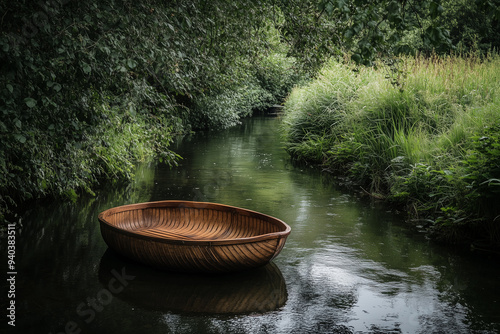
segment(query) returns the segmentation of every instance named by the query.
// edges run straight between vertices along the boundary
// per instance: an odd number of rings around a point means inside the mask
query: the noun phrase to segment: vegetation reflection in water
[[[199,134],[179,141],[174,149],[184,157],[179,167],[141,166],[135,184],[99,192],[96,198],[83,199],[76,205],[55,203],[33,207],[23,219],[24,228],[18,230],[19,288],[18,329],[22,332],[63,332],[70,321],[84,333],[132,332],[167,333],[401,333],[471,332],[492,333],[500,330],[500,294],[498,286],[500,271],[494,260],[473,258],[438,247],[404,229],[401,218],[379,206],[338,190],[327,176],[289,165],[276,132],[278,119],[254,118],[246,121],[242,126],[219,133]],[[103,210],[117,205],[164,199],[202,200],[243,207],[278,217],[291,225],[292,231],[282,252],[273,262],[277,274],[269,281],[256,277],[227,282],[225,289],[243,299],[257,295],[252,290],[260,286],[265,290],[278,287],[279,294],[269,292],[268,306],[227,313],[202,308],[220,303],[226,295],[210,295],[210,286],[216,291],[219,283],[207,281],[198,285],[194,276],[177,286],[183,275],[162,273],[155,277],[152,270],[110,256],[100,234],[96,216]],[[133,278],[121,290],[109,282],[122,270]],[[205,296],[205,300],[175,297],[187,290],[191,281],[194,293]],[[186,307],[191,302],[203,312]],[[91,307],[101,297],[98,310]],[[164,290],[159,277],[166,277]],[[106,294],[114,288],[117,293]],[[248,300],[241,304],[252,305]]]

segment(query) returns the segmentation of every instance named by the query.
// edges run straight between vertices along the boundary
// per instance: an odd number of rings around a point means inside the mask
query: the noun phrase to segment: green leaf
[[[128,59],[127,62],[128,67],[132,69],[134,69],[137,65],[137,63],[132,59]]]
[[[431,18],[434,19],[438,17],[443,11],[444,10],[442,6],[437,2],[434,1],[430,3],[429,7]]]
[[[35,107],[36,103],[36,102],[37,101],[32,98],[25,98],[24,101],[29,108],[31,108]]]
[[[53,87],[53,89],[57,92],[58,92],[62,89],[61,85],[56,83]]]
[[[354,36],[354,31],[351,29],[347,29],[344,34],[345,38],[350,39]]]
[[[16,118],[14,122],[16,126],[16,127],[21,128],[22,126],[22,124],[20,120]]]
[[[88,63],[84,62],[83,61],[82,68],[84,73],[86,74],[90,74],[91,72],[91,67]]]
[[[357,23],[355,24],[354,24],[352,28],[356,34],[360,34],[358,33],[363,29],[364,25],[363,23]]]
[[[9,91],[11,93],[13,93],[13,86],[11,84],[7,84],[6,87]]]
[[[388,4],[387,8],[387,12],[390,14],[394,15],[398,15],[399,9],[400,11],[400,6],[398,2],[396,1],[392,1]]]
[[[75,190],[74,189],[70,189],[64,192],[64,193],[67,198],[74,203],[78,198],[78,196]]]
[[[24,144],[26,141],[26,137],[20,134],[14,134],[15,139],[19,141],[20,143]]]
[[[131,116],[135,117],[136,115],[136,111],[133,105],[129,105],[129,112]]]
[[[326,6],[326,10],[329,15],[331,15],[333,12],[335,8],[333,4],[330,1]]]

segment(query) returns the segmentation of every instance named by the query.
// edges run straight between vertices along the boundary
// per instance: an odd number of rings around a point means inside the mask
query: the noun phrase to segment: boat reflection
[[[272,262],[262,267],[248,271],[221,275],[209,274],[200,275],[165,272],[128,260],[108,248],[103,255],[99,267],[99,281],[106,289],[118,273],[124,273],[130,278],[124,288],[115,294],[116,297],[136,307],[155,311],[179,313],[243,314],[248,313],[264,313],[275,310],[283,306],[287,299],[286,283],[278,267]]]

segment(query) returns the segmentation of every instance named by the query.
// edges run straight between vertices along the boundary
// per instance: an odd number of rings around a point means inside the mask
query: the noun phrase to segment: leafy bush
[[[207,128],[211,129],[226,128],[239,123],[240,119],[252,115],[254,111],[264,111],[275,104],[281,103],[293,86],[299,79],[299,72],[294,68],[295,60],[287,57],[280,53],[274,52],[267,55],[263,55],[252,63],[242,60],[236,68],[224,78],[224,86],[198,98],[195,103],[189,122],[195,128]]]
[[[263,99],[268,99],[272,100],[272,96],[266,96],[267,92],[254,84],[249,83],[247,86],[234,87],[233,90],[227,90],[215,95],[207,95],[200,98],[196,101],[190,121],[195,129],[216,129],[227,128],[239,124],[241,118],[251,115],[254,109],[261,104]]]
[[[166,54],[160,45],[151,43],[160,33],[152,37],[154,25],[144,26],[144,22],[150,13],[145,5],[119,4],[113,1],[103,4],[95,1],[83,3],[53,2],[40,7],[36,4],[13,3],[9,10],[15,13],[4,20],[0,43],[2,47],[0,85],[0,111],[3,115],[0,127],[2,141],[0,173],[0,212],[5,212],[6,208],[26,199],[37,198],[49,194],[74,198],[80,189],[92,192],[91,187],[105,176],[113,180],[131,178],[134,162],[160,153],[169,163],[175,161],[175,155],[167,149],[173,130],[183,130],[177,125],[174,100],[155,88],[156,83],[149,80],[148,53]],[[167,64],[176,60],[168,58]]]
[[[498,220],[500,217],[500,209],[497,204],[500,197],[500,124],[497,119],[497,123],[486,127],[483,133],[479,136],[472,137],[473,145],[470,153],[466,156],[465,163],[465,169],[463,179],[468,189],[470,189],[469,193],[465,196],[463,204],[467,206],[469,210],[485,216],[493,220]]]
[[[168,149],[173,135],[191,130],[192,125],[222,127],[236,123],[238,118],[246,115],[255,107],[263,108],[286,90],[282,81],[290,77],[289,59],[274,60],[259,68],[272,68],[282,75],[269,92],[257,80],[252,66],[244,66],[237,78],[249,77],[249,82],[225,83],[242,61],[252,65],[250,60],[268,52],[268,34],[260,28],[263,21],[269,22],[271,14],[264,5],[249,1],[178,1],[174,4],[156,0],[137,1],[123,0],[100,1],[92,0],[83,2],[67,1],[0,3],[2,14],[0,40],[0,157],[0,219],[17,204],[29,199],[51,195],[75,198],[80,190],[90,192],[101,180],[126,180],[132,178],[135,161],[156,158],[168,163],[175,163],[177,155]]]
[[[444,10],[439,20],[450,33],[450,37],[454,46],[455,44],[458,50],[465,53],[476,52],[487,54],[489,50],[494,49],[498,50],[500,46],[500,42],[497,37],[500,33],[500,9],[498,2],[492,1],[445,0],[443,0],[443,6]]]

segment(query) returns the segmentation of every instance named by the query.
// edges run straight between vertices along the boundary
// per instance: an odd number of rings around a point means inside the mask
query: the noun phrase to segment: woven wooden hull
[[[264,313],[276,310],[285,305],[287,298],[286,283],[278,267],[272,262],[264,266],[250,271],[230,273],[224,275],[210,274],[198,274],[176,273],[161,271],[141,264],[128,261],[108,248],[101,259],[99,267],[99,279],[104,288],[109,288],[109,283],[117,279],[113,273],[124,271],[131,278],[123,290],[116,294],[116,297],[133,307],[158,312],[218,314],[233,314]]]
[[[227,272],[238,271],[262,266],[272,260],[281,251],[290,232],[290,227],[279,219],[253,211],[215,203],[177,201],[161,201],[121,206],[104,211],[98,217],[103,238],[109,247],[131,259],[156,267],[173,271],[192,272]]]

